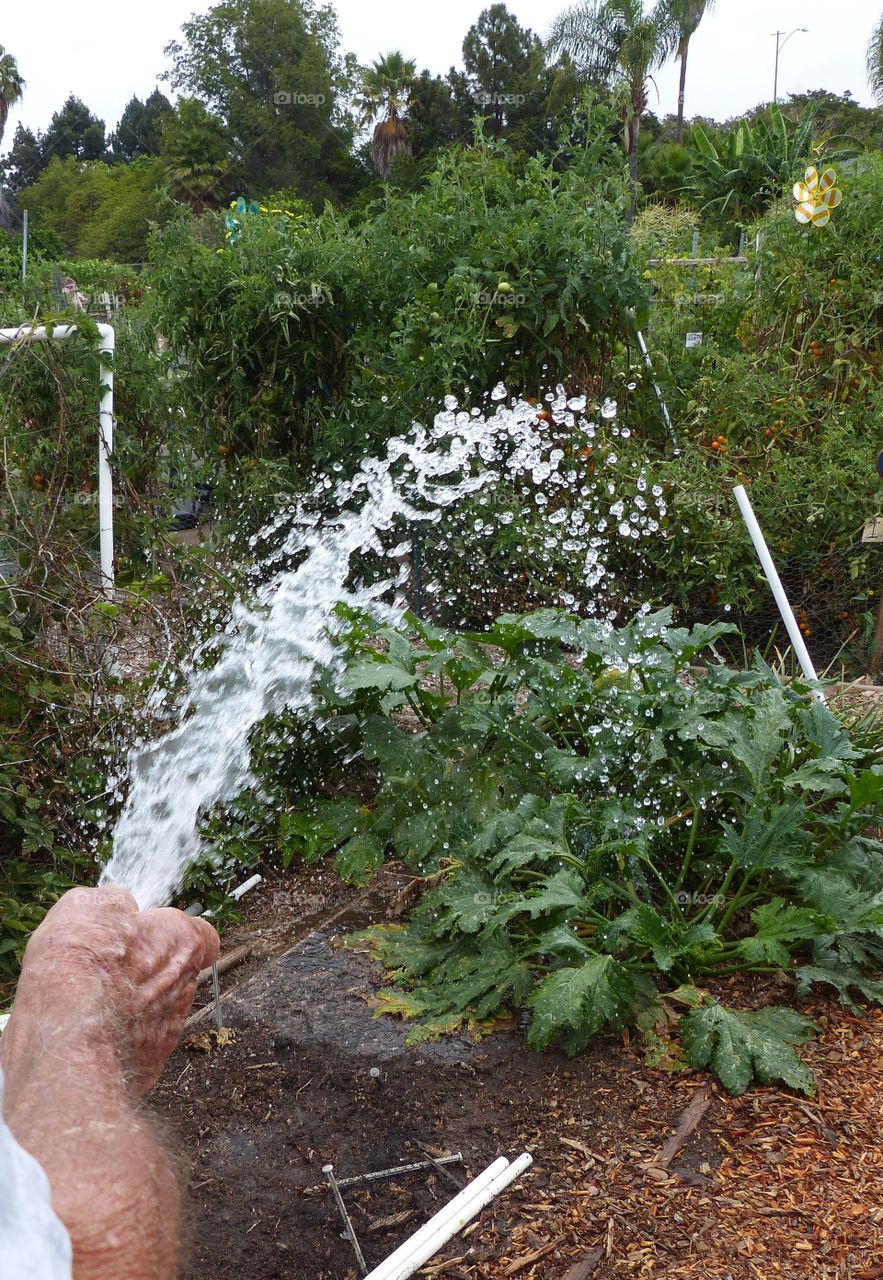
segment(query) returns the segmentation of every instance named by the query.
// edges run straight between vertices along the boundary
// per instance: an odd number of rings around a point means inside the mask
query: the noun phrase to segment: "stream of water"
[[[586,592],[596,591],[607,573],[604,550],[609,535],[636,539],[656,533],[664,505],[660,490],[649,491],[641,474],[629,498],[617,497],[613,485],[585,485],[563,446],[576,429],[592,439],[597,427],[585,419],[585,398],[568,399],[562,389],[546,397],[551,421],[538,421],[537,407],[521,399],[506,404],[506,389],[497,387],[488,413],[461,411],[450,396],[430,428],[415,426],[407,435],[390,440],[384,456],[364,460],[352,480],[320,476],[310,498],[283,511],[254,545],[277,544],[253,597],[236,603],[210,665],[194,663],[187,675],[186,692],[173,712],[174,727],[158,738],[135,747],[127,763],[128,796],[115,829],[112,854],[100,881],[130,889],[142,909],[167,903],[180,886],[188,865],[200,854],[199,819],[217,803],[233,797],[250,784],[249,735],[261,719],[286,709],[309,710],[314,682],[321,670],[337,671],[342,660],[335,638],[344,624],[335,611],[340,601],[392,621],[400,620],[406,608],[403,589],[408,578],[408,525],[438,521],[443,512],[471,493],[491,496],[501,480],[519,481],[541,517],[555,491],[582,494],[582,500],[552,506],[547,535],[579,563]],[[378,581],[360,581],[352,565],[367,554],[386,566]],[[611,420],[617,409],[607,401],[600,414]],[[512,515],[503,509],[494,517],[505,525]]]

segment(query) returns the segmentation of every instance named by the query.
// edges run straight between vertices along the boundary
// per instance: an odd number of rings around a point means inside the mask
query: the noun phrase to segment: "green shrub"
[[[801,227],[793,217],[793,201],[777,204],[760,224],[761,250],[758,258],[751,240],[747,265],[725,262],[693,268],[661,264],[645,272],[655,292],[648,338],[656,371],[675,423],[681,452],[650,465],[669,490],[670,516],[665,543],[648,545],[647,554],[656,566],[648,583],[648,599],[677,602],[686,617],[700,618],[726,604],[741,613],[749,642],[765,645],[778,624],[732,499],[733,484],[748,483],[760,522],[820,666],[836,658],[855,674],[866,669],[871,621],[879,593],[880,567],[876,548],[860,543],[863,525],[883,508],[883,490],[873,464],[879,447],[875,422],[881,405],[878,259],[883,252],[876,210],[883,176],[880,159],[869,156],[838,178],[845,195],[826,228]],[[647,444],[658,432],[660,411],[651,387],[645,383],[630,408],[635,440]],[[687,349],[686,333],[702,332],[702,345]]]
[[[629,326],[628,311],[641,304],[642,292],[629,257],[621,222],[626,197],[620,158],[609,141],[575,143],[549,159],[515,157],[503,144],[481,139],[475,147],[441,154],[423,189],[415,193],[391,191],[383,201],[352,218],[330,209],[318,217],[243,216],[240,238],[225,242],[219,225],[182,218],[162,230],[154,241],[156,324],[188,366],[181,389],[194,420],[230,470],[271,457],[305,475],[313,462],[342,461],[346,467],[380,442],[436,412],[446,394],[477,401],[500,379],[536,394],[564,374],[601,381],[612,347]]]

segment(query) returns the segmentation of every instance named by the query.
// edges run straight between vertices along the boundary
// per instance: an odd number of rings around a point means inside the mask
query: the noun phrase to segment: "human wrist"
[[[12,1015],[0,1040],[0,1067],[4,1072],[8,1105],[15,1099],[42,1087],[45,1080],[57,1081],[60,1072],[90,1077],[99,1074],[109,1088],[125,1089],[124,1071],[117,1046],[118,1040],[110,1025],[110,1019],[87,1001],[79,1002],[68,991],[66,1000],[59,1000],[48,990],[29,983],[17,996]]]

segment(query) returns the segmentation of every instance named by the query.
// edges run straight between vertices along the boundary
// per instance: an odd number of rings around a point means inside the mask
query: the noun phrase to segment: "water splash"
[[[199,821],[212,806],[250,785],[249,734],[261,720],[286,709],[308,711],[319,672],[339,673],[341,658],[335,639],[345,625],[336,608],[341,602],[397,624],[405,611],[404,588],[410,572],[406,543],[393,541],[397,531],[419,522],[438,522],[443,512],[471,494],[492,494],[500,481],[529,480],[536,500],[574,483],[561,442],[571,432],[593,437],[597,427],[583,418],[584,398],[567,400],[563,389],[548,397],[548,420],[542,419],[536,406],[522,399],[505,405],[505,387],[493,390],[494,412],[463,411],[451,396],[429,429],[417,424],[407,435],[389,440],[385,456],[365,460],[351,480],[320,476],[312,498],[286,508],[254,541],[255,547],[274,546],[262,559],[263,579],[250,600],[237,603],[206,664],[191,667],[172,731],[133,750],[128,761],[129,794],[114,833],[113,850],[101,880],[130,889],[142,909],[167,902],[179,887],[188,866],[200,854]],[[606,574],[600,530],[607,520],[589,519],[578,503],[562,515],[559,507],[547,515],[548,535],[581,561],[585,590],[595,590]],[[385,567],[379,581],[353,580],[353,566],[367,554]],[[633,529],[648,528],[647,512],[633,505],[627,519]],[[601,509],[624,506],[605,497]],[[476,530],[478,537],[492,530],[492,522]],[[601,416],[608,417],[612,402],[605,402]],[[547,503],[536,501],[540,514]]]

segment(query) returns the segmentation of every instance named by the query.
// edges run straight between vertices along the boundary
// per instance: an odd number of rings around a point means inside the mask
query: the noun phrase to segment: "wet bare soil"
[[[380,971],[362,955],[339,945],[342,932],[390,913],[407,889],[407,877],[390,873],[369,896],[342,890],[321,870],[310,880],[262,887],[225,949],[247,938],[257,949],[249,967],[228,975],[222,1007],[230,1042],[218,1044],[209,1008],[171,1060],[151,1103],[187,1168],[191,1224],[180,1280],[347,1280],[360,1274],[332,1198],[323,1187],[323,1166],[333,1162],[336,1177],[344,1178],[414,1160],[462,1152],[463,1164],[346,1190],[344,1196],[369,1267],[377,1265],[465,1183],[499,1155],[533,1154],[534,1167],[428,1266],[447,1276],[564,1276],[569,1269],[558,1261],[584,1257],[578,1223],[612,1170],[650,1159],[668,1137],[699,1079],[686,1083],[646,1070],[639,1055],[625,1043],[601,1040],[577,1060],[530,1053],[518,1028],[503,1029],[476,1043],[460,1037],[409,1048],[401,1021],[374,1015]],[[700,1132],[678,1157],[676,1177],[702,1184],[720,1156],[717,1140]],[[613,1275],[606,1260],[593,1264],[585,1276]]]

